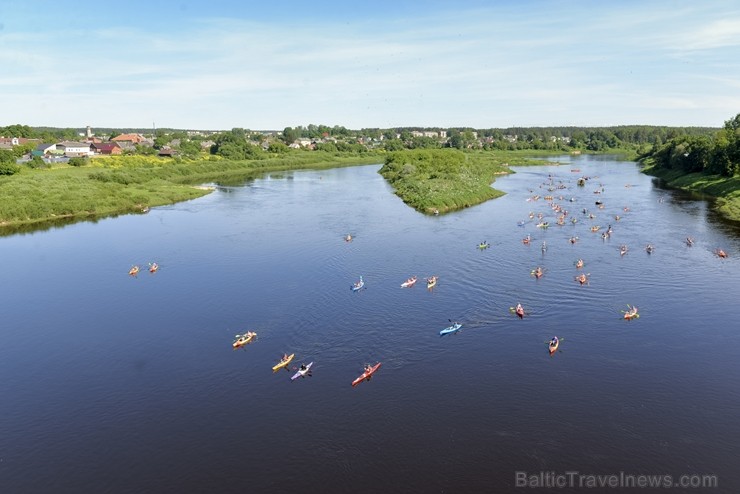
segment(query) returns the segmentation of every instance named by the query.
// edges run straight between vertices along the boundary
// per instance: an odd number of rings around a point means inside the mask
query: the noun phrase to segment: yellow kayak
[[[293,359],[295,355],[296,354],[291,354],[286,358],[281,360],[279,363],[272,367],[273,372],[277,371],[282,368],[286,368],[288,365]]]
[[[242,335],[237,335],[237,339],[232,344],[233,348],[236,349],[250,343],[256,335],[256,332],[248,332]]]

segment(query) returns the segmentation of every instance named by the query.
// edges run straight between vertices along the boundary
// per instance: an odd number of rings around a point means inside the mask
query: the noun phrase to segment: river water
[[[716,218],[706,203],[658,187],[632,163],[586,156],[558,158],[562,165],[520,168],[494,184],[508,195],[478,206],[438,217],[421,215],[403,204],[377,172],[379,165],[287,173],[222,187],[205,197],[148,212],[0,238],[3,278],[0,288],[0,491],[6,493],[455,492],[511,492],[518,473],[579,471],[584,474],[715,474],[721,492],[740,492],[737,464],[740,448],[740,334],[736,320],[740,295],[740,231]],[[294,364],[314,362],[313,377],[289,381],[294,371],[270,371],[284,352],[297,354]],[[432,291],[422,283],[405,290],[399,284],[410,276],[440,276]],[[383,364],[372,380],[350,387],[366,362]],[[257,331],[256,341],[239,350],[231,350],[235,333]],[[569,211],[566,225],[557,227],[547,194]],[[621,317],[628,304],[639,306],[641,318],[627,322]],[[439,337],[450,319],[464,324],[460,333]],[[562,338],[559,351],[550,357],[546,342],[553,335]],[[529,314],[521,321],[508,310],[519,302]],[[354,294],[349,288],[362,275],[367,287]],[[133,263],[143,267],[137,278],[126,274]],[[586,272],[590,283],[581,286],[573,277]],[[158,262],[159,272],[146,273],[147,262]],[[529,274],[538,265],[545,269],[539,280]],[[614,233],[606,241],[600,235],[610,223]],[[719,246],[731,257],[721,260],[713,252]],[[550,228],[536,228],[538,212]],[[575,185],[579,176],[589,176],[584,188]],[[579,257],[586,263],[581,271],[573,265]],[[476,249],[486,239],[490,249]]]

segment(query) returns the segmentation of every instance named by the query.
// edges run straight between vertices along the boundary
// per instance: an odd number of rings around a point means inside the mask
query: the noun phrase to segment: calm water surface
[[[0,491],[4,493],[456,492],[512,492],[516,471],[655,474],[717,474],[720,492],[740,492],[737,464],[740,451],[740,333],[736,322],[740,292],[740,231],[716,219],[705,203],[659,188],[634,165],[604,157],[561,158],[563,165],[520,169],[495,183],[508,195],[470,209],[438,217],[423,216],[404,205],[377,173],[378,165],[294,173],[218,189],[207,197],[134,215],[0,239],[4,267],[0,298]],[[296,353],[296,363],[315,361],[313,377],[290,382],[291,372],[270,372],[282,353]],[[526,200],[551,193],[578,223],[555,226],[555,214],[544,199]],[[399,285],[409,276],[439,275],[438,285],[429,292],[423,284],[404,290]],[[350,387],[365,363],[383,362],[373,380]],[[234,334],[256,330],[258,339],[240,351],[231,350]],[[132,264],[160,263],[157,274],[126,275]],[[591,283],[581,286],[574,279],[577,258],[583,258]],[[464,323],[462,332],[442,338],[437,334],[453,319]],[[621,319],[628,303],[640,307],[641,319],[629,322]],[[559,352],[549,357],[546,342],[553,334],[563,338]],[[588,227],[612,224],[614,234],[605,241]],[[544,231],[527,217],[541,212],[552,226]],[[520,301],[530,315],[519,321],[508,309]],[[362,275],[367,289],[352,294],[348,287]],[[549,175],[567,189],[546,190]],[[731,255],[722,261],[712,253],[719,246]],[[537,265],[546,269],[540,280],[529,275]],[[584,188],[574,185],[580,175],[591,177]],[[475,247],[484,239],[493,246],[483,252]],[[656,246],[651,256],[643,248],[648,241]],[[692,248],[682,242],[689,235],[697,241]],[[529,233],[532,245],[520,242]]]

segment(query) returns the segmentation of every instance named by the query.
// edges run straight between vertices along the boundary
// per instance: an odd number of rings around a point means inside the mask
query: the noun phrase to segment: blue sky
[[[740,111],[740,3],[731,1],[521,1],[411,2],[401,1],[313,2],[189,1],[168,2],[131,0],[119,3],[55,0],[1,0],[0,5],[0,126],[15,124],[64,127],[166,127],[196,129],[279,129],[309,124],[342,125],[351,129],[405,127],[603,126],[633,124],[718,127]]]

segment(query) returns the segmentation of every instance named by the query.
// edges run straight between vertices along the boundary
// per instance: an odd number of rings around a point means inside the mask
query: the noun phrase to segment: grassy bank
[[[715,206],[717,211],[726,218],[740,223],[740,176],[726,177],[719,175],[710,175],[702,173],[686,173],[679,170],[669,170],[648,166],[642,172],[662,179],[668,187],[703,193],[717,198]]]
[[[141,211],[153,206],[169,204],[199,197],[211,192],[207,189],[193,187],[193,185],[211,182],[232,182],[249,178],[266,172],[302,169],[320,169],[382,162],[382,157],[375,155],[349,155],[339,156],[328,153],[312,152],[252,161],[203,160],[197,161],[178,161],[149,157],[117,157],[95,160],[90,165],[76,168],[67,166],[36,170],[25,168],[16,175],[0,177],[0,226],[13,226],[50,221],[63,218],[70,219],[92,218]]]
[[[509,165],[543,164],[543,161],[530,159],[525,152],[484,152],[466,153],[450,149],[440,150],[419,150],[395,152],[388,156],[384,165],[379,172],[394,188],[397,195],[408,205],[420,211],[430,214],[436,210],[442,213],[469,207],[500,196],[505,193],[490,187],[497,175],[511,173]]]

